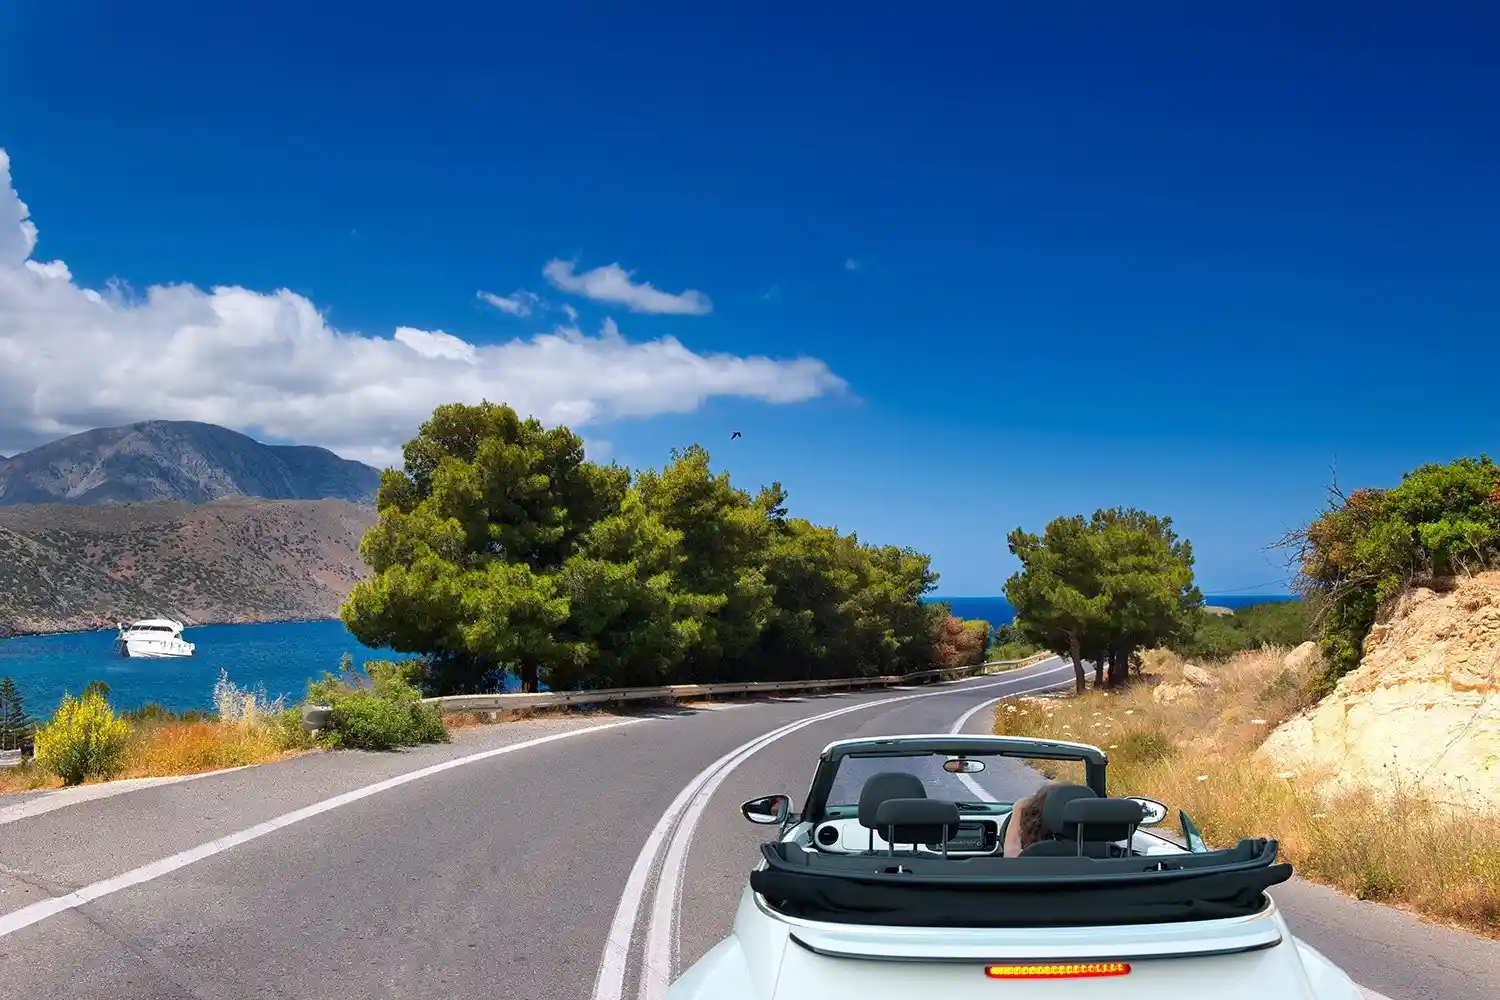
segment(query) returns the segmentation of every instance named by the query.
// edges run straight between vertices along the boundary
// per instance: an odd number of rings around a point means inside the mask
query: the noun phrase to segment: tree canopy
[[[1283,542],[1293,548],[1300,563],[1299,589],[1309,601],[1316,633],[1329,668],[1324,680],[1325,689],[1360,663],[1365,639],[1382,608],[1412,585],[1493,567],[1500,562],[1500,467],[1486,455],[1445,464],[1426,464],[1403,475],[1402,483],[1391,489],[1362,488],[1346,495],[1334,485],[1330,504],[1321,516]]]
[[[356,587],[341,611],[344,622],[362,643],[426,656],[422,687],[433,694],[494,690],[509,672],[528,690],[674,683],[880,675],[918,671],[955,654],[946,608],[922,600],[937,582],[929,557],[906,548],[863,544],[856,536],[789,516],[786,491],[776,482],[752,495],[712,468],[709,452],[697,445],[673,452],[666,466],[639,471],[587,461],[581,440],[566,427],[547,428],[500,403],[440,406],[403,450],[404,468],[384,473],[377,498],[378,520],[363,539],[361,553],[375,573]],[[971,625],[959,645],[967,658],[988,639]]]
[[[1055,518],[1039,536],[1017,529],[1008,536],[1009,550],[1021,561],[1021,569],[1007,580],[1004,593],[1017,612],[1013,632],[1073,661],[1077,690],[1086,688],[1085,661],[1095,664],[1096,687],[1105,683],[1105,666],[1111,687],[1127,681],[1131,662],[1141,648],[1175,639],[1194,625],[1193,612],[1203,601],[1193,581],[1193,558],[1190,543],[1174,534],[1170,518],[1158,517],[1131,507],[1096,511],[1089,519],[1079,515]]]
[[[0,677],[0,750],[13,750],[19,748],[34,732],[34,722],[25,710],[22,696],[11,677]]]

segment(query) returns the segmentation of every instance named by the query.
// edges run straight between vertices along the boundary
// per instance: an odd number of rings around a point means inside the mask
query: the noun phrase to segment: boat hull
[[[121,656],[127,658],[157,659],[190,657],[194,654],[195,646],[182,640],[156,640],[118,639],[116,643],[116,652]]]

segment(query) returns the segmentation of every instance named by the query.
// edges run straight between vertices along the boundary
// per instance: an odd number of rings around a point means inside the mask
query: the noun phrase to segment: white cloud
[[[575,262],[553,259],[544,266],[543,275],[558,289],[599,302],[622,305],[637,313],[688,315],[704,315],[712,311],[712,303],[704,293],[690,289],[676,295],[660,291],[647,282],[637,284],[632,281],[633,272],[626,271],[616,262],[580,274],[575,272]]]
[[[572,305],[564,304],[560,307],[570,322],[576,324],[579,318],[579,313]]]
[[[523,290],[519,290],[508,296],[502,296],[480,290],[477,294],[479,298],[495,308],[512,316],[523,317],[529,316],[540,303],[539,297],[533,293]]]
[[[388,337],[333,329],[309,299],[284,289],[267,294],[231,285],[206,290],[184,284],[149,287],[142,296],[116,281],[99,290],[80,287],[64,263],[31,260],[38,235],[11,183],[8,159],[0,149],[0,454],[9,454],[76,431],[152,418],[205,420],[263,436],[326,446],[343,455],[380,464],[397,460],[400,446],[437,404],[499,400],[544,420],[597,429],[610,420],[692,412],[711,396],[734,396],[791,404],[843,389],[843,382],[820,361],[696,353],[671,336],[633,343],[608,319],[596,337],[569,323],[531,337],[492,344],[473,343],[443,331],[399,327]]]

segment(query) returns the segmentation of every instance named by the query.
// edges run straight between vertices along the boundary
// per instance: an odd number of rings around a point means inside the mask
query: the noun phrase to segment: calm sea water
[[[114,630],[0,639],[0,675],[14,678],[30,714],[40,717],[53,711],[66,691],[75,694],[96,678],[110,685],[110,700],[117,708],[133,708],[152,701],[177,710],[212,708],[212,691],[222,669],[240,687],[263,687],[270,697],[285,695],[289,704],[304,697],[308,682],[326,671],[336,671],[343,653],[348,652],[358,666],[371,659],[400,659],[398,655],[363,647],[339,621],[189,627],[183,636],[197,646],[193,658],[157,660],[126,658],[114,654]]]
[[[1014,610],[1003,597],[933,597],[932,601],[945,601],[951,605],[953,614],[963,619],[988,621],[996,628],[1010,623],[1014,618]],[[1205,595],[1204,602],[1209,605],[1232,608],[1239,608],[1263,602],[1294,600],[1290,595]]]
[[[10,676],[17,684],[32,716],[50,715],[66,692],[78,693],[92,680],[102,680],[110,686],[112,703],[120,708],[133,708],[153,701],[176,710],[212,708],[212,691],[222,669],[239,687],[263,687],[270,697],[285,696],[289,704],[302,699],[309,681],[337,668],[342,655],[348,651],[358,666],[371,659],[402,657],[361,645],[339,621],[191,627],[184,636],[197,645],[194,657],[180,660],[143,660],[118,657],[113,651],[114,631],[19,637],[0,640],[0,676]],[[1002,597],[942,597],[960,618],[987,620],[997,627],[1011,622],[1015,613]],[[1235,595],[1206,598],[1207,603],[1231,607],[1289,598]]]

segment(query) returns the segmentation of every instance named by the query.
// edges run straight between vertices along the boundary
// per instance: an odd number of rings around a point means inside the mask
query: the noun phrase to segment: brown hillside
[[[199,505],[165,502],[88,507],[54,504],[0,507],[0,635],[112,627],[118,621],[163,614],[193,624],[311,619],[335,616],[342,601],[368,570],[358,556],[359,540],[375,519],[375,509],[341,500],[289,501],[234,498]]]

